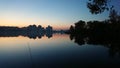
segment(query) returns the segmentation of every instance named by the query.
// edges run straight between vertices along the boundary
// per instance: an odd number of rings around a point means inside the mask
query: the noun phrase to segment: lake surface
[[[44,36],[41,38],[31,39],[27,37],[20,36],[16,37],[0,37],[0,68],[69,68],[92,67],[109,67],[114,66],[112,67],[119,66],[120,62],[120,51],[118,51],[113,57],[113,51],[111,51],[108,47],[101,45],[84,44],[80,45],[74,42],[74,40],[70,40],[70,39],[69,35],[63,34],[55,34],[50,38]]]

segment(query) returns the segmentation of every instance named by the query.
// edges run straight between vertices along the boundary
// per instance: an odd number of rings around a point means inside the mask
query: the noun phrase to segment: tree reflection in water
[[[102,36],[104,37],[100,36],[91,35],[89,36],[80,35],[76,34],[77,35],[70,34],[70,40],[75,40],[73,41],[79,45],[89,44],[92,45],[90,44],[97,46],[103,46],[109,48],[109,56],[111,57],[115,57],[113,56],[119,55],[120,57],[120,39],[116,37],[117,38],[108,37]]]

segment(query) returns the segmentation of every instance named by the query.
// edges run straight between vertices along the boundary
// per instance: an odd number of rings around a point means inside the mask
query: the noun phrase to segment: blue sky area
[[[96,15],[92,15],[89,11],[89,10],[86,5],[86,2],[89,0],[0,0],[0,25],[3,26],[17,26],[21,27],[34,24],[39,25],[41,25],[45,27],[48,25],[50,25],[57,29],[60,29],[67,28],[71,25],[72,25],[76,22],[80,20],[88,21],[93,20],[104,20],[108,18],[108,16],[109,12],[105,12],[101,14]],[[115,10],[116,8],[119,12],[120,11],[119,8],[120,0],[114,0],[114,1],[112,0],[111,3],[115,5]]]

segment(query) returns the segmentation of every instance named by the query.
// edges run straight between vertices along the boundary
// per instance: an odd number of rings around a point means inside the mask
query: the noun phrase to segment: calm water
[[[69,35],[62,34],[54,34],[53,37],[49,38],[48,38],[45,36],[44,36],[41,38],[31,39],[27,37],[21,37],[23,36],[15,37],[0,37],[0,68],[77,68],[84,67],[101,67],[108,66],[106,67],[115,66],[119,65],[120,61],[120,55],[118,54],[114,55],[114,57],[112,56],[109,48],[102,45],[91,45],[87,44],[79,45],[76,43],[75,44],[73,39],[73,41],[70,40]]]

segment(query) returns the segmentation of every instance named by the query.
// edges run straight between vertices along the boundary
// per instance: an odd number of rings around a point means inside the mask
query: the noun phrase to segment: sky
[[[53,26],[54,29],[68,29],[70,25],[72,25],[76,22],[80,20],[88,21],[93,20],[103,20],[108,19],[108,12],[105,12],[101,14],[96,15],[92,15],[89,11],[89,10],[86,5],[86,2],[89,0],[0,0],[0,26],[15,26],[22,27],[35,24],[36,25],[42,25],[43,27],[47,27],[49,25]],[[114,4],[116,9],[120,11],[119,8],[120,0],[112,0],[111,4]]]

